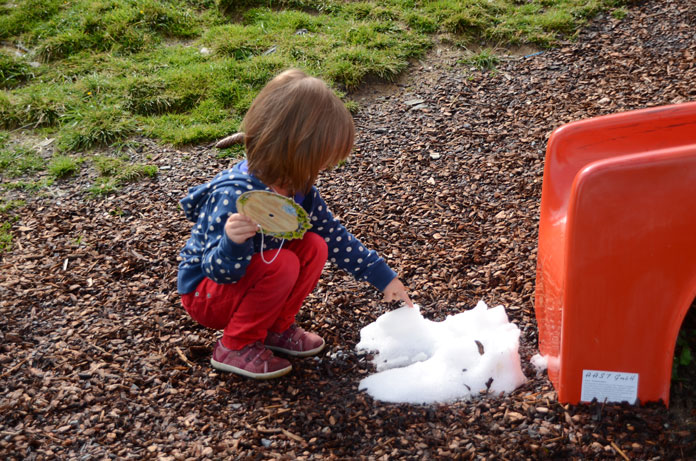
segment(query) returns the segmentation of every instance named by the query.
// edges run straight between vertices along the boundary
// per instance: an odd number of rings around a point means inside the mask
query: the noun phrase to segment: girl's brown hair
[[[352,117],[342,102],[324,82],[297,69],[291,69],[283,72],[270,81],[254,100],[242,123],[249,171],[267,184],[285,188],[292,192],[308,192],[321,170],[332,167],[347,158],[353,146],[355,130]]]

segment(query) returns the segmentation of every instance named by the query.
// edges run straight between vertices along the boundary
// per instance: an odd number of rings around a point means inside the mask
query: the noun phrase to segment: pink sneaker
[[[288,373],[292,368],[290,362],[283,358],[275,357],[271,351],[258,341],[246,346],[240,350],[232,350],[225,348],[219,340],[215,347],[211,359],[211,363],[214,368],[256,379],[266,379],[279,377]]]
[[[269,332],[264,343],[266,347],[275,351],[298,357],[306,357],[318,354],[324,348],[325,344],[324,340],[316,334],[308,332],[293,323],[285,332],[279,333]]]

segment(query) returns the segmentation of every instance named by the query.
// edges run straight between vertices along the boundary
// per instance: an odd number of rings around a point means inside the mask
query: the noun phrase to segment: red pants
[[[264,251],[264,258],[268,261],[275,259],[271,264],[266,264],[258,253],[253,256],[245,274],[237,283],[227,284],[218,284],[207,278],[201,281],[194,292],[182,295],[182,304],[192,318],[205,327],[223,331],[222,343],[227,348],[237,350],[256,341],[265,341],[268,331],[283,332],[293,324],[296,316],[304,300],[316,287],[328,255],[327,245],[323,239],[315,233],[307,232],[302,240],[287,241],[283,249]]]

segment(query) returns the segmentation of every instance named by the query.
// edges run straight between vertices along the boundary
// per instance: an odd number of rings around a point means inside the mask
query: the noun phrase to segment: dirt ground
[[[215,371],[208,362],[217,333],[198,326],[181,309],[176,292],[177,255],[191,228],[177,205],[189,186],[200,184],[231,163],[209,146],[175,149],[143,140],[131,158],[159,165],[158,178],[129,185],[108,199],[90,199],[84,190],[94,179],[88,170],[29,200],[14,228],[14,248],[0,262],[0,455],[5,459],[506,459],[696,459],[695,377],[673,384],[670,410],[657,402],[638,407],[614,404],[560,405],[545,373],[537,374],[528,359],[537,352],[537,332],[533,309],[538,215],[546,140],[553,129],[567,122],[615,112],[696,100],[696,4],[690,0],[634,3],[622,21],[603,14],[583,31],[577,41],[537,54],[511,53],[490,73],[455,64],[461,55],[444,43],[395,84],[373,85],[352,96],[362,105],[355,117],[358,133],[356,150],[348,164],[320,178],[320,187],[336,215],[363,241],[380,252],[410,288],[426,317],[435,320],[474,306],[479,299],[506,307],[509,317],[521,328],[520,353],[527,382],[511,394],[436,405],[384,404],[357,390],[359,381],[373,370],[368,359],[353,352],[361,329],[391,308],[374,289],[330,267],[297,319],[301,326],[321,333],[329,345],[318,358],[293,360],[293,373],[281,379],[262,383]]]

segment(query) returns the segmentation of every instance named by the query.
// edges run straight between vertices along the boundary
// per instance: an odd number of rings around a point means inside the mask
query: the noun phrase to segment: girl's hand
[[[402,283],[398,278],[394,278],[387,286],[384,290],[384,299],[386,302],[402,300],[401,301],[405,302],[408,307],[413,308],[413,304],[408,295],[407,290]]]
[[[225,224],[225,232],[228,238],[237,244],[241,244],[256,234],[258,227],[256,223],[248,217],[238,213],[230,215]]]

